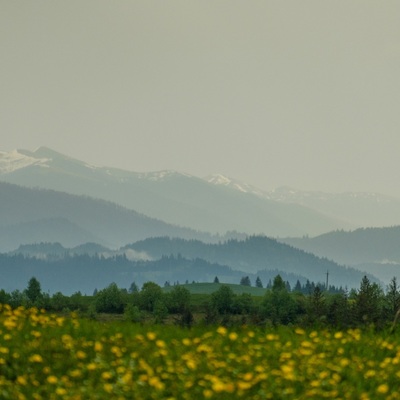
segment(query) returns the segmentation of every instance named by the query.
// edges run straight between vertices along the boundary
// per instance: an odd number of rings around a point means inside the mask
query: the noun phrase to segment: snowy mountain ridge
[[[28,187],[38,187],[80,195],[84,195],[111,201],[149,216],[171,223],[213,233],[222,233],[233,230],[246,233],[263,233],[276,237],[311,235],[316,235],[335,229],[351,229],[359,227],[385,226],[400,225],[400,199],[374,193],[328,193],[316,191],[303,191],[285,187],[267,191],[221,174],[212,175],[202,179],[195,176],[170,170],[147,172],[135,172],[109,167],[99,167],[64,155],[46,147],[40,147],[34,151],[18,150],[7,152],[0,152],[0,180],[6,182]]]
[[[182,176],[191,177],[191,175],[185,173],[181,173],[173,170],[167,170],[144,172],[133,172],[107,167],[102,167],[87,163],[64,155],[46,147],[42,146],[31,152],[23,149],[16,149],[9,152],[0,151],[0,175],[8,174],[24,168],[35,166],[50,168],[54,164],[66,161],[88,170],[94,173],[98,172],[113,177],[118,177],[120,182],[125,182],[125,179],[120,175],[133,175],[139,179],[154,181],[162,181],[175,176]]]
[[[0,174],[5,174],[13,172],[20,169],[34,165],[45,167],[48,166],[47,163],[50,160],[46,158],[40,158],[32,157],[27,155],[23,152],[19,150],[14,150],[10,152],[4,152],[0,151]]]

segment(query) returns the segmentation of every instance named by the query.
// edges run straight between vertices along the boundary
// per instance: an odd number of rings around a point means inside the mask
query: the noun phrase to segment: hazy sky
[[[39,1],[0,1],[0,150],[7,151],[16,148],[34,149],[43,145],[94,164],[113,166],[136,171],[173,169],[202,177],[212,173],[222,173],[267,189],[287,185],[302,189],[333,191],[376,191],[400,196],[400,1],[337,0],[327,1],[267,1],[204,1],[108,1],[97,0]]]

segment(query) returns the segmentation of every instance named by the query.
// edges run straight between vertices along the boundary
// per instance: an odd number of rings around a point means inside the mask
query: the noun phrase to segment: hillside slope
[[[10,251],[25,243],[44,242],[52,242],[57,241],[66,246],[75,246],[87,242],[96,242],[111,247],[116,248],[130,242],[153,236],[165,235],[209,240],[211,235],[172,225],[143,215],[110,202],[48,190],[26,188],[6,183],[0,181],[0,251]]]
[[[314,235],[338,228],[347,228],[349,224],[298,204],[288,204],[264,198],[252,193],[247,193],[212,183],[196,177],[172,171],[166,171],[139,173],[89,165],[81,161],[71,158],[47,148],[42,147],[34,152],[21,150],[11,153],[0,153],[0,180],[25,186],[34,186],[81,195],[86,195],[111,201],[149,216],[171,223],[199,230],[222,234],[228,231],[234,230],[251,234],[262,233],[272,236],[297,236],[306,234]]]
[[[122,250],[132,249],[137,252],[144,252],[150,257],[157,258],[170,255],[179,256],[190,259],[201,258],[209,262],[226,265],[235,270],[239,270],[263,276],[263,271],[279,270],[287,273],[300,275],[316,282],[326,282],[326,272],[329,271],[329,283],[337,286],[358,287],[364,273],[358,270],[342,266],[325,258],[321,258],[264,236],[252,236],[242,241],[232,240],[216,244],[208,244],[195,240],[173,239],[165,237],[147,239],[125,246]]]

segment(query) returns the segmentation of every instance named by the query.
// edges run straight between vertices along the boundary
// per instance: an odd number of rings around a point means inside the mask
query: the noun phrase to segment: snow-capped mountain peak
[[[46,167],[49,160],[48,158],[36,158],[29,155],[23,150],[14,150],[10,152],[0,152],[0,174],[5,174],[10,173],[15,171],[29,166],[36,165]]]
[[[245,193],[249,193],[254,194],[258,196],[265,196],[265,193],[260,189],[256,187],[225,176],[221,174],[214,174],[204,178],[208,182],[212,184],[225,186],[239,191]]]

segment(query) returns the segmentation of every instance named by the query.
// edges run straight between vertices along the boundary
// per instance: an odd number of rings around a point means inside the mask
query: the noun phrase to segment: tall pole
[[[328,282],[329,276],[329,272],[327,269],[326,276],[326,291],[328,291]]]

